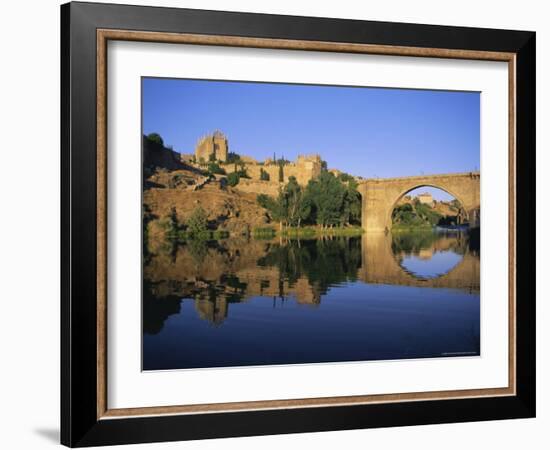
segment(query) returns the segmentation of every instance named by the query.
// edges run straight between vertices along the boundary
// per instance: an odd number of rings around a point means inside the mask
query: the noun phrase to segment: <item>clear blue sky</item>
[[[230,150],[262,160],[275,154],[293,160],[300,154],[319,153],[329,166],[362,177],[390,177],[480,170],[480,98],[477,92],[459,92],[279,84],[265,83],[143,78],[143,133],[158,132],[163,138],[165,143],[181,153],[192,153],[199,137],[218,129],[228,136]]]

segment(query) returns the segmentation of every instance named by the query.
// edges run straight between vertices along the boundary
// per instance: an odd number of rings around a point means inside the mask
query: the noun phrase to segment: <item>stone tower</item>
[[[195,150],[195,157],[197,162],[203,161],[208,162],[213,155],[214,159],[224,162],[227,160],[228,152],[228,141],[225,135],[221,131],[217,130],[215,132],[209,135],[202,137],[197,144]]]

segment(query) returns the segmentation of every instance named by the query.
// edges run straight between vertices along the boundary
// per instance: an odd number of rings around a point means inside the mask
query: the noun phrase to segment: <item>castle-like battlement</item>
[[[227,138],[221,131],[217,130],[211,134],[201,137],[198,141],[194,152],[196,161],[198,162],[202,161],[207,162],[211,159],[222,161],[226,161],[229,151]]]
[[[321,156],[318,154],[309,154],[305,155],[298,155],[296,163],[305,162],[321,162]]]
[[[196,163],[200,164],[204,164],[213,159],[220,162],[227,174],[240,170],[243,164],[249,177],[253,180],[271,183],[272,184],[287,183],[290,177],[295,177],[298,183],[304,186],[312,179],[320,175],[322,167],[322,160],[320,154],[307,154],[299,155],[295,161],[286,163],[281,168],[277,162],[270,158],[265,159],[263,163],[257,161],[253,158],[243,155],[240,158],[241,164],[226,163],[229,150],[228,140],[225,134],[218,130],[212,133],[204,136],[199,139],[195,148],[194,157]]]

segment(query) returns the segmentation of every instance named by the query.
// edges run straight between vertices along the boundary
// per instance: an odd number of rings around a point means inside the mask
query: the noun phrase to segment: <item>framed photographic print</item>
[[[71,2],[61,7],[62,99],[62,328],[62,444],[84,446],[531,417],[535,415],[535,33],[529,32]]]

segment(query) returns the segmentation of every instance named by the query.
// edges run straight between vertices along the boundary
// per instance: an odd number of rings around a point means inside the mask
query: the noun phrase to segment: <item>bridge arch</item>
[[[391,229],[393,211],[397,205],[400,200],[410,192],[416,189],[424,187],[429,187],[438,189],[445,192],[451,196],[458,201],[467,218],[469,217],[468,212],[465,208],[464,202],[460,198],[460,197],[449,189],[436,184],[437,183],[416,183],[407,188],[400,193],[394,201],[389,207],[387,212],[386,223],[389,224],[388,229]]]
[[[480,190],[480,176],[479,172],[462,173],[379,179],[367,179],[359,183],[358,189],[362,198],[362,226],[366,232],[383,232],[391,229],[391,215],[397,201],[404,195],[417,187],[428,186],[444,190],[458,200],[470,221],[470,226],[479,226]]]

